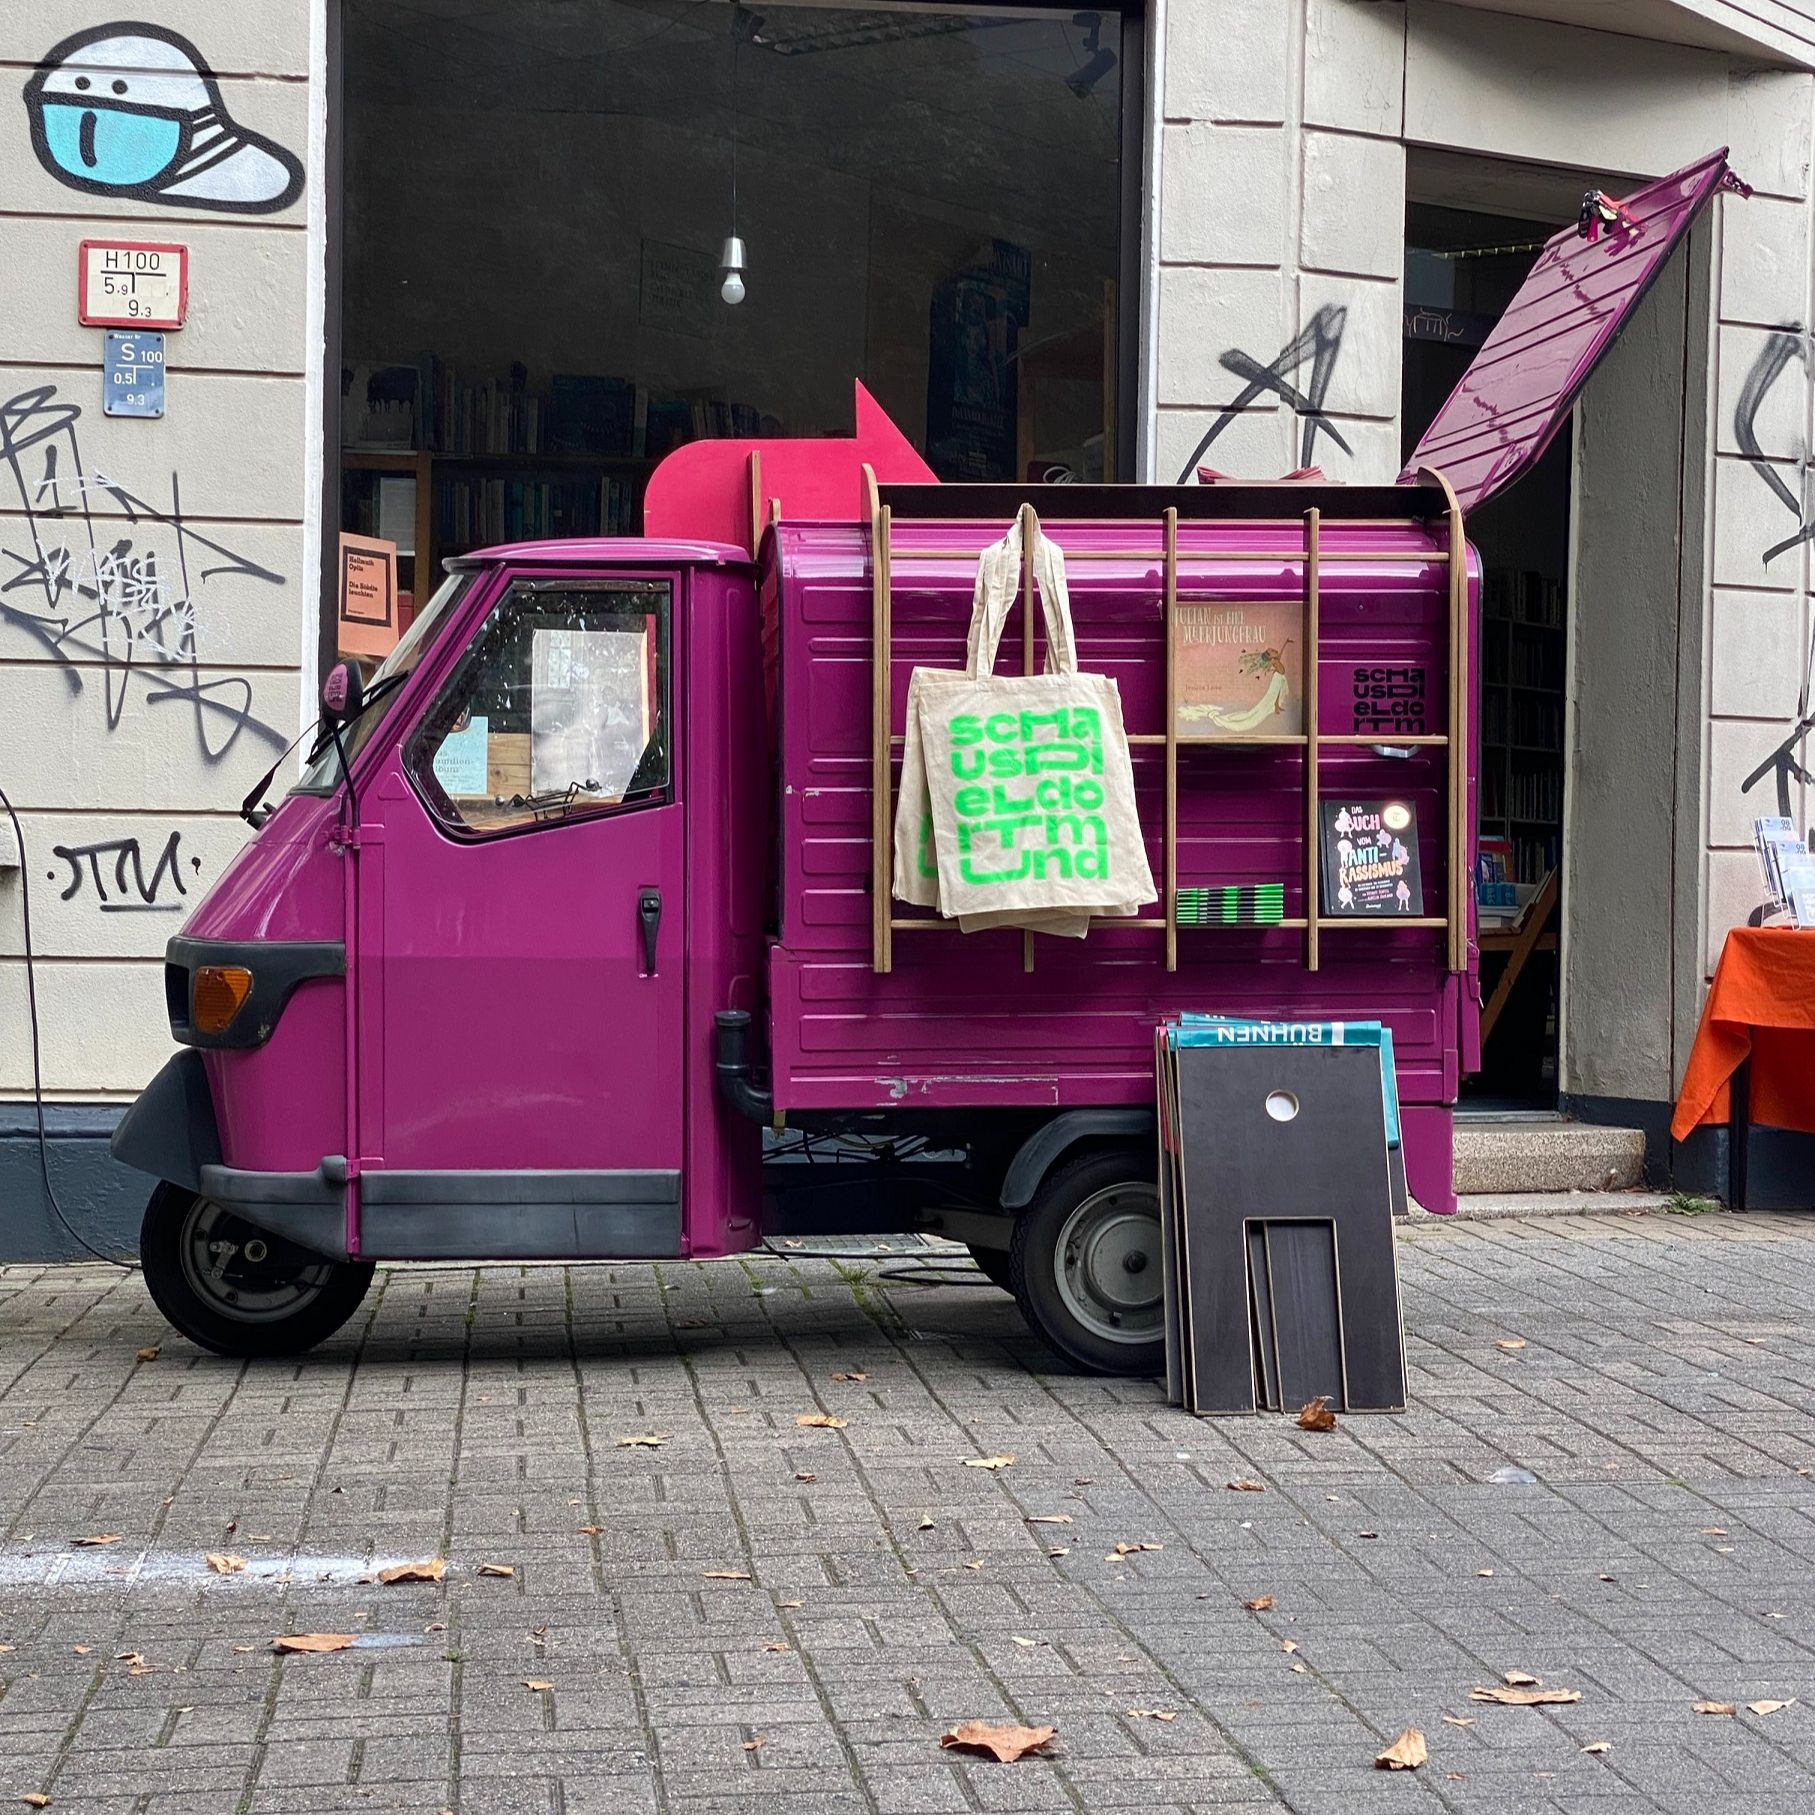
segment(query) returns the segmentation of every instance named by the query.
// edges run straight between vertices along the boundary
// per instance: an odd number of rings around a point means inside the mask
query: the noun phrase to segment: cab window
[[[670,797],[670,582],[626,580],[582,583],[518,582],[493,609],[407,747],[406,767],[425,804],[446,829],[459,835],[484,836],[659,804]]]

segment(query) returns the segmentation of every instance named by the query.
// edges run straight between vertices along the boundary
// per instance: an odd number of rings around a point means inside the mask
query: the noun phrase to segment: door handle
[[[640,890],[637,902],[637,912],[642,944],[641,975],[652,976],[656,973],[656,953],[658,932],[662,915],[662,897],[659,889],[651,887]]]

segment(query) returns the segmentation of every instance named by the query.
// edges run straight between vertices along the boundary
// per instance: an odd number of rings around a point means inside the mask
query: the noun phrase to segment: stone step
[[[1605,1191],[1555,1191],[1458,1194],[1455,1217],[1465,1220],[1604,1214],[1624,1211],[1657,1213],[1671,1210],[1678,1200],[1670,1194],[1639,1190]],[[1413,1221],[1441,1221],[1418,1205],[1411,1215]]]
[[[1646,1144],[1642,1130],[1535,1117],[1500,1120],[1458,1118],[1455,1129],[1453,1181],[1457,1194],[1470,1196],[1565,1192],[1623,1191],[1643,1183]]]

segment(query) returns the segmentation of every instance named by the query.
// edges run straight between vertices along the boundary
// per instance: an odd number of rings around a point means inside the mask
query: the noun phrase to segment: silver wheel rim
[[[280,1322],[296,1314],[316,1298],[332,1277],[333,1263],[326,1260],[296,1265],[297,1249],[265,1233],[209,1199],[196,1198],[185,1218],[179,1241],[179,1258],[184,1281],[201,1301],[219,1315],[248,1323]]]
[[[1163,1332],[1162,1271],[1157,1190],[1150,1184],[1132,1181],[1102,1189],[1079,1203],[1064,1221],[1055,1248],[1056,1283],[1062,1302],[1078,1323],[1102,1340],[1133,1347],[1157,1341]]]

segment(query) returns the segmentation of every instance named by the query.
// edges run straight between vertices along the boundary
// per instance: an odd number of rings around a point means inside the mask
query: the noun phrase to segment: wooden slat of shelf
[[[1287,549],[1209,549],[1181,551],[1180,559],[1185,565],[1199,561],[1279,560],[1289,563],[1301,563],[1306,556],[1302,547]],[[1068,565],[1083,561],[1143,562],[1157,567],[1163,563],[1165,551],[1079,549],[1064,551]],[[961,548],[898,546],[892,551],[896,560],[942,560],[975,561],[986,543],[973,547]],[[1322,561],[1383,561],[1390,557],[1381,550],[1324,550]],[[1442,565],[1448,558],[1442,550],[1419,551],[1418,559]],[[1181,602],[1216,602],[1222,595],[1180,593]]]
[[[1031,503],[1024,503],[1020,511],[1022,535],[1023,676],[1031,676],[1034,672],[1035,636],[1034,632],[1035,586],[1033,565],[1034,539],[1038,531],[1037,516]],[[1024,929],[1022,939],[1022,968],[1025,975],[1034,971],[1033,933]]]
[[[1351,734],[1321,734],[1320,743],[1352,746],[1427,747],[1446,747],[1449,741],[1446,734],[1395,735],[1390,733],[1355,733]]]
[[[1320,511],[1315,506],[1306,511],[1304,520],[1305,546],[1306,638],[1304,656],[1304,772],[1306,840],[1306,968],[1314,973],[1319,967],[1319,914],[1321,858],[1320,805],[1320,756],[1318,730],[1318,708],[1320,645]]]
[[[872,584],[872,968],[876,974],[887,974],[892,964],[890,899],[892,892],[892,845],[889,819],[891,670],[890,621],[890,512],[879,503],[874,469],[865,463],[862,473],[870,520]]]
[[[1164,852],[1164,888],[1166,936],[1165,962],[1169,974],[1177,970],[1177,685],[1175,646],[1177,595],[1177,541],[1178,515],[1176,506],[1169,506],[1164,513],[1163,534],[1165,557],[1163,589],[1166,728],[1161,739],[1165,749]]]
[[[1316,923],[1319,929],[1364,927],[1383,928],[1445,928],[1450,924],[1446,916],[1386,916],[1382,915],[1328,916],[1320,915]]]

